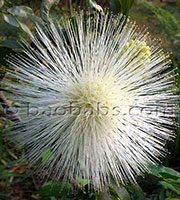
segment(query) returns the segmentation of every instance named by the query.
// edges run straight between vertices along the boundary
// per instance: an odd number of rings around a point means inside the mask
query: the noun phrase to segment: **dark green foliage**
[[[1,66],[6,66],[7,68],[8,64],[7,61],[4,59],[8,57],[6,56],[9,56],[12,52],[13,54],[13,50],[11,48],[5,47],[0,46],[0,64],[1,68],[0,66],[0,72],[3,73],[4,73],[3,70],[4,72],[4,67]],[[0,74],[0,78],[1,76],[3,74]]]
[[[158,19],[160,23],[160,24],[165,30],[168,35],[169,36],[173,36],[173,33],[180,30],[180,20],[178,19],[172,14],[167,10],[164,9],[160,7],[157,7],[157,8],[151,3],[146,0],[141,0],[141,6],[146,9],[149,13],[150,14],[154,13],[153,14],[157,17],[154,19]]]
[[[128,16],[131,8],[133,4],[134,0],[111,0],[109,1],[110,5],[111,8],[114,13],[120,13],[120,12],[125,15]]]
[[[68,196],[68,194],[72,193],[73,189],[72,185],[68,184],[69,183],[59,182],[61,183],[52,184],[50,183],[46,185],[37,191],[37,193],[45,197],[49,197],[53,196],[56,197],[60,197],[64,198]]]
[[[114,13],[119,13],[121,9],[121,7],[120,0],[111,0],[109,1],[110,5],[110,6]]]

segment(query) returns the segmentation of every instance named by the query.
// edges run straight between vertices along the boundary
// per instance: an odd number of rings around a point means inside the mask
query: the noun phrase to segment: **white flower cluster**
[[[113,182],[120,184],[135,182],[135,176],[148,169],[148,162],[155,162],[159,157],[165,155],[164,145],[166,141],[173,137],[176,124],[175,120],[176,114],[175,76],[170,68],[170,61],[159,46],[157,41],[150,39],[144,27],[140,29],[134,24],[129,22],[124,26],[122,18],[114,17],[108,14],[103,15],[97,14],[93,17],[85,17],[83,13],[76,15],[76,25],[69,20],[63,23],[65,29],[52,23],[47,27],[36,26],[36,36],[31,37],[35,48],[27,43],[23,53],[10,58],[10,63],[15,71],[9,71],[9,77],[19,79],[16,83],[7,82],[14,94],[13,100],[21,103],[21,111],[22,122],[16,125],[10,136],[14,140],[25,147],[29,161],[39,165],[42,170],[46,170],[50,177],[69,179],[70,176],[88,179],[91,186],[98,190],[102,190]],[[37,115],[27,116],[23,107],[26,103],[43,111],[49,106],[56,108],[66,108],[71,103],[72,108],[79,108],[77,114],[67,112],[60,115]],[[133,114],[129,111],[134,107],[139,109],[147,108],[148,112]],[[150,116],[148,111],[153,111],[157,107],[159,112],[152,112]],[[99,113],[95,111],[98,104],[101,109]],[[113,112],[118,107],[118,116]],[[164,108],[169,111],[164,115]],[[44,160],[45,152],[49,152]]]

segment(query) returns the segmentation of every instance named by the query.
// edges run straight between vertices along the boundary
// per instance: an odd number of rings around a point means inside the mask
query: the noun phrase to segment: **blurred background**
[[[147,174],[143,177],[138,177],[138,184],[119,187],[115,185],[110,188],[108,192],[100,193],[93,191],[89,192],[86,188],[82,191],[78,186],[86,185],[86,180],[80,180],[78,177],[70,184],[62,182],[54,183],[49,182],[44,184],[41,177],[33,171],[33,167],[27,167],[27,162],[21,162],[20,158],[23,154],[22,150],[18,150],[14,146],[4,135],[9,131],[8,127],[16,120],[18,120],[17,115],[12,119],[5,113],[2,104],[7,101],[7,105],[10,109],[9,113],[13,115],[13,106],[15,106],[15,102],[11,102],[7,100],[2,92],[0,92],[0,199],[5,200],[28,200],[32,199],[45,200],[69,200],[67,199],[76,200],[87,199],[96,200],[107,200],[111,199],[120,200],[180,200],[180,129],[177,127],[177,136],[175,140],[167,144],[170,154],[155,166],[151,166],[151,174]],[[180,83],[180,77],[179,73],[180,67],[180,0],[106,0],[98,0],[97,2],[103,9],[107,8],[115,14],[122,13],[140,25],[145,25],[153,38],[160,39],[165,52],[171,52],[172,68],[177,72],[177,86],[179,89]],[[0,0],[0,81],[4,78],[8,66],[4,58],[10,54],[14,53],[14,49],[19,50],[19,46],[18,41],[23,37],[28,39],[27,33],[33,28],[33,24],[41,20],[40,11],[40,7],[42,10],[43,5],[41,0]],[[50,11],[51,18],[55,20],[60,20],[64,17],[68,16],[73,17],[75,10],[83,9],[87,10],[89,6],[88,0],[60,0],[57,5],[53,5]],[[180,122],[180,115],[178,115],[177,121]]]

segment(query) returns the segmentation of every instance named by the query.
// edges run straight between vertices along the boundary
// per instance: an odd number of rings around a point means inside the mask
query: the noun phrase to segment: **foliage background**
[[[94,191],[90,192],[86,190],[80,190],[78,186],[82,185],[86,185],[86,180],[81,180],[77,177],[71,184],[60,182],[53,184],[50,179],[48,183],[43,184],[42,178],[35,173],[32,167],[27,167],[27,163],[23,163],[19,160],[23,153],[22,150],[17,149],[9,142],[7,138],[2,136],[6,134],[11,123],[4,114],[2,106],[0,104],[0,199],[23,200],[35,199],[42,200],[65,200],[72,199],[76,200],[85,199],[110,200],[108,199],[125,200],[176,200],[180,199],[180,128],[177,129],[177,136],[174,142],[170,142],[166,145],[171,153],[163,159],[161,163],[156,166],[150,166],[152,172],[144,177],[138,177],[138,184],[134,186],[131,185],[119,187],[115,185],[109,188],[109,191],[102,193],[98,193]],[[177,73],[177,87],[180,88],[180,75],[178,74],[180,69],[180,0],[166,0],[162,1],[156,0],[149,1],[145,0],[100,0],[96,2],[104,8],[108,8],[115,13],[122,13],[130,16],[131,20],[136,21],[138,25],[143,25],[147,26],[150,33],[154,38],[159,38],[165,51],[171,52],[172,66]],[[33,9],[35,16],[40,16],[40,12],[41,0],[13,0],[15,1],[6,0],[0,11],[0,77],[2,78],[6,69],[8,67],[4,59],[5,56],[14,52],[11,50],[18,47],[17,41],[22,37],[27,37],[26,32],[33,27],[31,22],[38,19],[40,18],[30,18],[29,15],[25,17],[11,14],[7,10],[14,6],[27,6]],[[58,4],[51,9],[51,17],[56,18],[57,21],[62,17],[73,16],[74,10],[81,9],[87,9],[88,5],[88,1],[82,0],[61,0]],[[7,20],[3,17],[7,14],[11,16]],[[18,20],[22,23],[19,25],[12,19]],[[177,121],[180,122],[180,115],[178,115]],[[16,102],[8,102],[14,106]],[[0,0],[0,5],[4,1]]]

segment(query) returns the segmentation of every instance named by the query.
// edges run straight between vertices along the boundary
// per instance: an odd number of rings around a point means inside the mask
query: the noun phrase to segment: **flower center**
[[[80,114],[84,114],[84,117],[89,118],[89,117],[98,119],[101,118],[105,118],[112,119],[115,114],[115,108],[120,105],[119,104],[120,97],[119,93],[118,86],[113,79],[114,78],[105,78],[97,77],[85,76],[75,83],[71,83],[68,87],[68,92],[67,94],[69,102],[73,103],[72,104],[72,107],[77,108]]]

